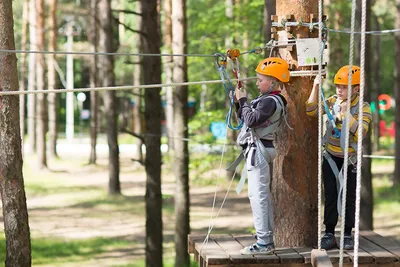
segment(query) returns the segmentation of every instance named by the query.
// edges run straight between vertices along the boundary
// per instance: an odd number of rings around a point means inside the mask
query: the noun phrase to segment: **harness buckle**
[[[351,164],[351,165],[355,166],[355,165],[357,162],[357,156],[356,155],[352,155],[352,156],[348,158],[348,159]]]

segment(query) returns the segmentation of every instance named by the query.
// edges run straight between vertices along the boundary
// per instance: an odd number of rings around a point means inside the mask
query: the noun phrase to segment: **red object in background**
[[[386,122],[384,121],[380,121],[379,125],[380,131],[380,136],[388,136],[395,137],[395,123],[393,122],[391,123],[391,127],[389,128],[386,127]]]

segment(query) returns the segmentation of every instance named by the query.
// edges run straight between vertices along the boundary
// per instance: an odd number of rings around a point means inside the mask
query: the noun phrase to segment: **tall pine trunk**
[[[277,246],[310,246],[317,244],[317,235],[314,231],[317,227],[317,181],[318,155],[317,151],[318,129],[316,120],[311,120],[307,117],[305,103],[312,87],[312,81],[307,77],[294,77],[282,92],[287,96],[289,113],[289,124],[294,128],[293,132],[285,125],[277,135],[277,156],[273,164],[272,193],[275,205],[275,241]],[[292,14],[295,20],[309,21],[311,13],[317,14],[318,1],[314,0],[303,3],[296,0],[276,0],[276,12],[280,19]],[[292,34],[300,38],[309,38],[309,31],[306,26],[293,30]],[[283,59],[288,60],[297,58],[296,52],[292,51],[288,55],[282,53]]]
[[[107,137],[109,149],[109,184],[108,193],[111,195],[120,194],[121,192],[119,176],[119,154],[118,139],[116,105],[116,93],[113,89],[105,92],[104,97],[104,101],[107,123]],[[99,0],[99,19],[100,23],[99,40],[99,47],[101,52],[107,52],[109,53],[113,52],[113,30],[112,26],[113,20],[111,12],[111,0]],[[114,69],[114,60],[112,55],[100,56],[101,65],[100,72],[100,77],[102,77],[102,86],[104,87],[113,86],[115,82]]]
[[[36,94],[30,94],[27,96],[28,106],[27,110],[28,118],[28,131],[29,147],[29,151],[31,154],[36,153]],[[36,9],[35,0],[30,0],[29,5],[29,30],[30,46],[30,50],[34,51],[37,50],[36,41]],[[36,54],[32,53],[29,54],[28,81],[28,91],[34,91],[36,87]]]
[[[0,134],[1,138],[0,147],[0,189],[4,222],[4,229],[6,240],[6,245],[5,266],[10,267],[31,267],[31,253],[30,234],[22,168],[21,138],[19,120],[19,97],[15,95],[13,96],[0,96]],[[11,0],[2,0],[0,4],[0,49],[9,50],[15,50],[13,13]],[[15,53],[0,53],[0,92],[5,91],[18,91],[18,85],[17,60]]]
[[[133,90],[135,94],[134,99],[135,104],[133,108],[133,131],[138,134],[142,134],[143,130],[142,121],[141,106],[143,90],[139,88]],[[134,79],[133,84],[137,86],[142,84],[143,80],[143,58],[138,57],[138,61],[134,68],[134,76],[133,74]],[[143,143],[141,139],[137,138],[136,141],[135,157],[139,162],[143,162],[143,158],[142,147]],[[143,51],[142,36],[138,35],[136,42],[136,48],[138,53],[141,53]],[[141,16],[137,16],[136,21],[138,29],[142,31],[143,29],[143,20]],[[136,12],[140,14],[142,10],[140,1],[136,1]]]
[[[47,126],[47,103],[46,98],[44,94],[37,94],[37,101],[36,106],[37,112],[36,139],[37,137],[38,167],[40,169],[47,168],[46,138]],[[45,51],[45,15],[44,0],[36,0],[36,25],[37,47],[38,51]],[[36,57],[37,61],[36,70],[36,80],[37,90],[45,90],[45,60],[43,54],[37,54]]]
[[[23,0],[23,10],[22,21],[21,44],[21,50],[27,50],[28,25],[29,23],[29,0]],[[22,142],[21,144],[22,150],[22,154],[24,154],[24,145],[25,123],[25,100],[26,96],[21,94],[19,98],[20,104],[20,111],[19,109],[20,117],[20,122],[21,138]],[[25,80],[26,68],[26,59],[27,55],[24,53],[20,55],[20,64],[19,66],[20,70],[19,91],[25,91],[26,79]]]
[[[235,0],[225,0],[225,15],[231,27],[234,25],[234,12]],[[225,35],[225,45],[226,49],[231,49],[235,48],[236,43],[235,42],[235,35],[228,31]],[[237,136],[237,131],[228,129],[226,137],[229,143],[235,143]],[[226,179],[229,181],[231,180],[235,172],[227,170],[225,172]],[[225,154],[235,156],[229,152],[234,150],[234,146],[225,146]],[[232,124],[236,124],[238,121],[236,117],[236,113],[233,111]],[[230,109],[230,101],[227,97],[225,101],[226,110]],[[228,160],[234,160],[233,157]],[[228,70],[228,72],[230,71],[232,70]]]
[[[360,230],[373,230],[373,194],[372,181],[371,162],[371,158],[363,158],[362,167],[361,192],[361,207],[363,207],[360,211]],[[372,77],[371,66],[371,60],[369,60],[371,53],[370,54],[371,46],[370,44],[371,36],[366,34],[365,43],[365,80],[364,97],[364,101],[371,103],[371,86],[370,77]],[[372,130],[370,129],[366,135],[363,140],[363,155],[371,155],[372,151],[371,134]],[[369,18],[371,13],[370,0],[367,1],[366,17]],[[366,31],[370,30],[370,20],[368,19],[366,21]]]
[[[176,180],[175,207],[175,216],[176,220],[175,229],[175,267],[182,267],[189,266],[190,262],[188,252],[187,241],[187,237],[190,232],[190,222],[189,209],[190,205],[189,188],[189,159],[188,142],[184,141],[188,138],[188,86],[177,86],[174,90],[174,165],[174,169]],[[186,4],[186,0],[173,0],[172,5],[172,30],[173,34],[172,43],[172,50],[173,54],[187,54],[187,37]],[[178,83],[187,82],[187,64],[186,57],[174,57],[173,82]]]
[[[160,94],[161,88],[145,89],[145,139],[146,151],[145,166],[147,178],[146,183],[146,193],[145,197],[146,207],[146,266],[150,266],[155,267],[162,266],[163,242],[162,204],[161,181],[161,153],[160,149],[161,121],[161,111],[162,111]],[[143,31],[146,37],[142,36],[143,53],[159,54],[161,44],[160,27],[158,7],[158,0],[141,0],[142,7]],[[143,62],[144,76],[144,84],[161,84],[161,61],[160,57],[146,57]]]
[[[372,150],[375,152],[379,151],[380,147],[379,136],[380,138],[380,127],[379,102],[378,98],[380,93],[380,55],[379,57],[380,51],[380,35],[376,35],[373,37],[375,41],[373,56],[373,65],[375,69],[374,73],[373,84],[371,92],[373,94],[372,101],[376,103],[376,107],[373,113],[373,119],[372,121],[374,137],[373,148]],[[375,25],[375,30],[378,31],[380,30],[380,25],[377,16],[373,14],[373,21]]]
[[[395,104],[396,102],[395,109],[395,155],[396,159],[395,160],[394,183],[394,187],[400,187],[400,34],[398,31],[395,35],[395,69],[394,73],[395,85]],[[400,0],[396,0],[396,21],[395,28],[400,28]]]
[[[169,149],[173,149],[174,145],[174,117],[173,111],[174,103],[174,98],[173,94],[174,88],[172,87],[166,87],[166,123],[168,139],[168,145]],[[165,53],[172,53],[172,21],[171,17],[172,7],[172,0],[164,0],[164,34],[163,32]],[[164,65],[165,81],[167,83],[171,83],[173,79],[173,60],[174,60],[172,56],[163,57],[164,61],[163,67]]]
[[[57,94],[51,92],[48,96],[48,105],[49,127],[49,152],[52,157],[58,157],[56,148],[57,142],[57,121],[58,100]],[[49,51],[57,51],[57,27],[56,18],[57,0],[51,0],[49,3]],[[56,58],[54,54],[49,54],[47,60],[48,58],[48,74],[47,72],[48,80],[48,86],[49,90],[56,90]]]
[[[271,33],[272,23],[271,16],[276,14],[276,0],[264,0],[264,41],[268,42],[271,38],[271,37],[272,31]],[[268,57],[270,52],[267,48],[265,51],[265,57]]]
[[[96,152],[97,136],[98,119],[99,105],[99,93],[95,91],[90,91],[90,134],[91,146],[90,153],[89,164],[96,164],[97,156]],[[91,22],[89,35],[90,43],[90,48],[91,52],[96,53],[98,40],[97,35],[97,25],[98,21],[97,16],[97,4],[98,0],[90,0],[90,20]],[[93,88],[98,86],[98,75],[97,77],[98,69],[97,67],[98,63],[98,55],[93,55],[91,60],[92,60],[90,67],[90,86]]]

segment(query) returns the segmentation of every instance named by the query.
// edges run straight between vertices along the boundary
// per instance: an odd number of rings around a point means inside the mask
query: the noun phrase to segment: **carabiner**
[[[225,55],[221,53],[215,53],[214,56],[214,61],[215,65],[219,68],[218,69],[222,66],[226,67],[227,63],[227,59]],[[222,58],[220,62],[219,60],[219,56],[220,57]]]

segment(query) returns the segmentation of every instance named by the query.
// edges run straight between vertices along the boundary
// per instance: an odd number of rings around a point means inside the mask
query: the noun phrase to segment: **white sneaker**
[[[260,245],[256,243],[253,244],[240,250],[240,253],[243,255],[270,255],[274,253],[275,248],[274,243],[271,243],[267,245]]]

